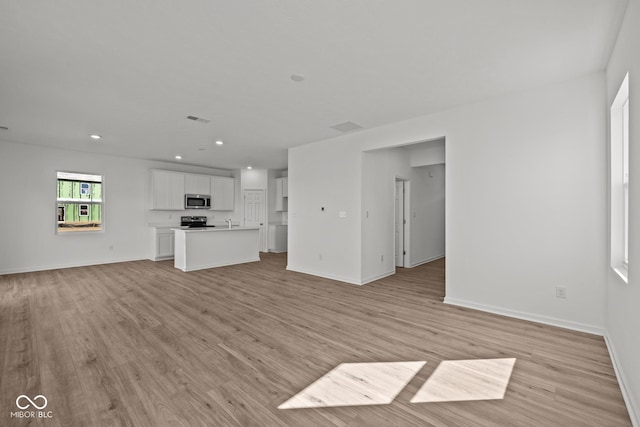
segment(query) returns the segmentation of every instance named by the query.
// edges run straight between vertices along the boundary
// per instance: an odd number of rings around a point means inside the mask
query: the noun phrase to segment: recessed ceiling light
[[[247,169],[250,170],[252,169],[252,166],[247,166]]]
[[[291,78],[294,82],[301,82],[305,80],[304,76],[297,74],[293,74],[292,73]]]
[[[90,136],[92,139],[97,140],[101,139],[101,136],[96,134],[91,134]]]
[[[176,154],[175,159],[180,160],[182,159],[182,156],[181,155],[177,155]]]
[[[224,143],[223,141],[219,140],[218,139],[215,143],[217,144],[215,145],[223,145]]]

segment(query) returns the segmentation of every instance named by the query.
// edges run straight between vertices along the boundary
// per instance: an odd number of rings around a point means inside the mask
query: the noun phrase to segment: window
[[[103,229],[102,219],[103,215],[103,202],[102,198],[103,190],[102,176],[98,175],[63,172],[57,172],[57,233],[63,233],[76,232],[99,231]]]
[[[611,186],[610,190],[611,238],[611,267],[627,282],[629,247],[629,77],[627,73],[611,106]]]

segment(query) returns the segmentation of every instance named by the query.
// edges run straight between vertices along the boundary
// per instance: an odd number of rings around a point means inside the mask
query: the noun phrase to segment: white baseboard
[[[605,335],[605,330],[601,327],[568,321],[561,319],[502,308],[449,297],[445,297],[444,303],[478,310],[515,318],[541,323],[573,330],[603,336]]]
[[[42,266],[35,266],[10,269],[0,270],[0,275],[24,273],[69,268],[84,267],[96,265],[107,264],[145,260],[149,260],[149,258],[144,257],[142,258],[117,258],[104,260],[86,261],[88,262],[76,263],[72,262],[59,264],[54,264]]]
[[[259,255],[258,257],[239,258],[227,260],[222,262],[218,262],[210,263],[199,265],[191,265],[185,268],[177,267],[184,272],[189,272],[201,270],[205,269],[216,268],[220,267],[240,264],[256,262],[260,261]]]
[[[607,347],[628,413],[632,423],[633,427],[640,427],[640,409],[627,386],[628,382],[617,358],[615,348],[605,329],[598,327],[575,322],[572,322],[547,316],[543,316],[491,306],[453,298],[445,297],[444,303],[478,310],[506,316],[550,325],[587,333],[603,336]]]
[[[359,285],[363,285],[359,281],[352,278],[315,271],[304,268],[297,267],[295,266],[287,265],[287,270],[290,271],[316,276],[333,280],[344,282],[350,284]]]
[[[395,269],[391,271],[385,272],[377,275],[371,276],[367,278],[362,280],[362,285],[390,276],[395,274]]]
[[[421,265],[440,259],[445,257],[445,255],[443,252],[442,254],[432,257],[413,263],[408,267],[411,268],[416,267],[420,265]]]
[[[617,380],[631,420],[633,427],[640,427],[640,409],[637,405],[638,399],[634,399],[627,385],[629,383],[619,362],[615,348],[607,332],[605,332],[604,339],[608,349]]]

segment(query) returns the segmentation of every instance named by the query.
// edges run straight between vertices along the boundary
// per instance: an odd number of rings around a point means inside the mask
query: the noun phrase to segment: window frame
[[[105,178],[103,174],[95,173],[64,171],[66,170],[57,170],[55,180],[55,235],[69,235],[88,234],[105,233]],[[67,209],[67,204],[73,204],[77,205],[80,212],[80,206],[86,205],[87,209],[86,215],[81,215],[79,211],[79,217],[91,217],[91,211],[94,206],[99,206],[99,211],[100,225],[96,227],[62,229],[60,226],[59,215],[61,206],[65,217],[62,221],[66,221]],[[69,198],[59,197],[59,180],[66,180],[80,183],[79,191],[81,196],[86,195],[91,196],[91,188],[89,185],[89,193],[85,193],[83,183],[100,183],[100,198],[96,199],[90,198]]]
[[[629,254],[629,177],[630,173],[629,166],[629,114],[630,105],[629,86],[629,73],[627,72],[611,105],[610,114],[610,201],[610,266],[620,277],[624,282],[628,284]]]

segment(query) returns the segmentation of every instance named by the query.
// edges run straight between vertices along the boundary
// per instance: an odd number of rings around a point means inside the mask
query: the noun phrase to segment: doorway
[[[262,253],[266,251],[265,213],[265,206],[264,189],[253,190],[245,189],[243,193],[243,208],[244,218],[243,225],[246,227],[259,227],[259,249]]]

